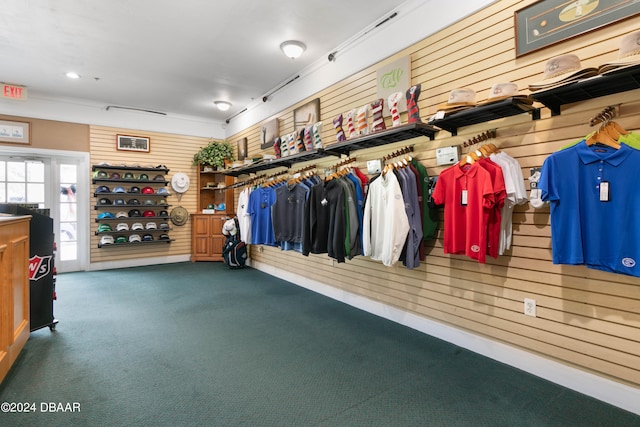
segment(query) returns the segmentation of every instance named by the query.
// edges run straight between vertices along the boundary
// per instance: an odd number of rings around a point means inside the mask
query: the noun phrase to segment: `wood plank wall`
[[[554,265],[551,261],[549,208],[535,209],[526,204],[515,209],[513,246],[505,255],[481,265],[463,256],[444,255],[442,247],[442,233],[429,244],[427,260],[412,272],[401,266],[389,268],[362,256],[335,266],[326,255],[305,256],[271,247],[252,248],[251,255],[254,260],[432,319],[475,333],[632,386],[640,386],[640,279],[576,266]],[[491,84],[513,80],[525,94],[528,84],[541,80],[545,62],[552,56],[573,52],[581,58],[583,66],[595,66],[616,59],[620,36],[639,29],[637,20],[630,19],[515,60],[513,12],[528,5],[534,1],[503,0],[497,2],[383,61],[336,84],[278,114],[281,135],[293,131],[293,109],[319,96],[324,127],[322,136],[325,146],[336,141],[331,121],[338,114],[360,106],[375,99],[376,68],[406,54],[411,56],[412,84],[422,83],[422,93],[419,103],[423,120],[435,113],[437,105],[446,102],[450,90],[461,86],[475,89],[479,101],[486,100]],[[628,130],[640,130],[640,89],[563,107],[562,115],[552,117],[547,109],[542,108],[542,119],[533,122],[527,114],[463,128],[455,138],[445,131],[438,132],[435,142],[420,138],[379,148],[355,152],[356,165],[366,171],[366,160],[378,158],[403,146],[415,145],[415,156],[436,176],[443,168],[436,166],[435,148],[459,144],[486,130],[496,128],[498,137],[492,142],[520,161],[525,178],[531,167],[541,166],[546,157],[567,143],[577,140],[590,132],[589,119],[608,105],[620,104],[620,117],[615,120]],[[259,123],[228,139],[249,138],[249,156],[261,155]],[[524,297],[537,300],[537,318],[523,315]],[[336,157],[292,166],[297,169],[313,163],[320,169],[339,162]]]
[[[90,161],[92,165],[107,162],[113,165],[121,164],[147,166],[165,165],[170,170],[165,179],[170,180],[174,173],[181,172],[188,174],[190,181],[190,188],[179,200],[176,194],[168,184],[167,188],[172,195],[166,199],[170,205],[168,211],[177,206],[184,206],[190,214],[197,211],[197,168],[191,164],[194,153],[207,144],[206,138],[177,135],[98,126],[90,126]],[[186,255],[191,253],[191,221],[181,227],[170,224],[174,229],[168,233],[174,241],[169,244],[149,244],[138,246],[124,246],[98,248],[100,237],[95,235],[98,225],[95,221],[99,211],[91,209],[90,263],[137,259],[142,258]],[[116,137],[119,134],[150,137],[150,153],[142,153],[127,151],[117,151],[116,146]],[[97,185],[91,184],[91,195],[95,192]],[[96,201],[96,197],[91,197],[93,207]]]

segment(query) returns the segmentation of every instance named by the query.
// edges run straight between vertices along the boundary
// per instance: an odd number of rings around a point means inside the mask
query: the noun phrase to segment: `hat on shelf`
[[[549,59],[546,63],[542,81],[536,82],[529,85],[529,90],[534,91],[553,88],[577,81],[584,78],[591,77],[597,74],[597,69],[592,67],[588,68],[582,68],[580,60],[576,54],[566,54]]]
[[[638,31],[626,35],[621,39],[618,54],[618,60],[601,65],[598,70],[599,74],[604,74],[634,66],[640,64],[640,31]]]
[[[489,104],[504,100],[509,98],[513,98],[522,103],[532,104],[534,100],[527,95],[520,95],[517,84],[510,82],[503,82],[492,85],[489,94],[487,101],[483,102],[481,105]]]
[[[447,102],[438,106],[438,111],[444,111],[448,113],[456,112],[462,110],[474,107],[476,106],[476,94],[474,90],[467,88],[459,88],[451,91]]]

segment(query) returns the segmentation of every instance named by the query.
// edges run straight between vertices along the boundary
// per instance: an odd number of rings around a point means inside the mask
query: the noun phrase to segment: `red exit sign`
[[[27,100],[27,88],[23,86],[12,85],[2,83],[2,97],[4,98],[18,100]]]

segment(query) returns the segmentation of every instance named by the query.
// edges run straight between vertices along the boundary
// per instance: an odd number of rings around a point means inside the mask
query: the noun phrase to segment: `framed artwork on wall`
[[[117,135],[117,150],[126,151],[146,152],[150,152],[150,138],[146,137],[133,136],[125,135]]]
[[[579,0],[575,1],[557,0],[541,0],[515,12],[516,57],[532,52],[625,19],[640,14],[640,2],[624,0]]]
[[[238,160],[243,160],[247,157],[248,141],[246,137],[242,138],[237,141],[237,146]]]
[[[278,136],[279,130],[278,120],[277,118],[264,123],[261,127],[261,149],[267,149],[273,146],[274,139]]]
[[[2,120],[0,123],[0,141],[13,143],[26,144],[30,144],[30,123],[26,122],[6,121]]]
[[[317,98],[299,107],[294,110],[294,130],[298,130],[310,125],[317,123],[320,119],[320,100],[321,99]]]

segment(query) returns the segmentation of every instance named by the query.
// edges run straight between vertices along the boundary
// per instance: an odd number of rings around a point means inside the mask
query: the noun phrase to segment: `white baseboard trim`
[[[123,268],[144,266],[153,265],[184,262],[190,260],[191,256],[188,254],[184,255],[180,255],[159,257],[141,258],[104,262],[90,263],[88,271],[93,271]]]
[[[387,305],[290,272],[280,270],[276,267],[251,259],[251,267],[344,303],[435,337],[547,380],[636,414],[640,415],[640,390],[563,364],[523,350],[432,320]]]

